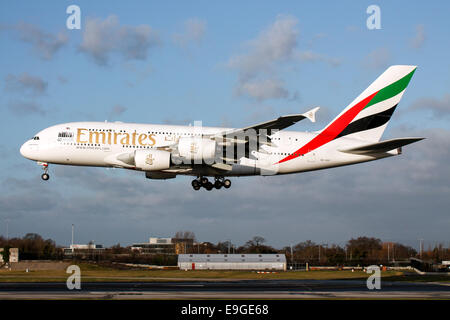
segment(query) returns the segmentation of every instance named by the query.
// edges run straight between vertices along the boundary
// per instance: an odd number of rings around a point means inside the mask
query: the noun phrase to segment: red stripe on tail
[[[365,107],[372,99],[378,92],[378,91],[371,95],[361,101],[348,110],[326,128],[318,135],[302,147],[296,151],[292,154],[279,161],[278,163],[282,163],[289,160],[293,159],[312,151],[329,142],[336,138],[348,125]]]

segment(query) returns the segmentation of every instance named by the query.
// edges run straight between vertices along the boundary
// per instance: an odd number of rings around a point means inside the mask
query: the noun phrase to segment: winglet
[[[315,114],[320,108],[321,107],[318,107],[314,108],[302,114],[303,116],[307,118],[312,122],[314,123],[316,121],[315,118]]]

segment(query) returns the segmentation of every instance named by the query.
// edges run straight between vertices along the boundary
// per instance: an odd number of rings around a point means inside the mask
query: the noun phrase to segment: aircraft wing
[[[269,146],[274,146],[269,136],[272,135],[274,130],[282,130],[293,125],[298,122],[306,118],[308,118],[311,122],[315,122],[315,114],[319,109],[321,107],[316,107],[302,114],[285,115],[275,119],[254,125],[243,128],[230,130],[217,133],[218,134],[212,134],[209,138],[216,141],[217,145],[225,148],[235,145],[245,145],[250,158],[254,158],[253,151],[267,154],[268,152],[260,147],[264,145]],[[222,158],[226,163],[235,162],[233,159]],[[225,166],[216,169],[226,170],[230,170],[230,168]]]
[[[261,134],[259,131],[264,129],[270,134],[270,130],[282,130],[306,118],[308,118],[311,122],[315,122],[315,114],[319,109],[321,107],[317,107],[302,114],[285,115],[275,119],[254,125],[243,128],[226,131],[219,133],[214,135],[213,138],[220,138],[220,139],[232,136],[238,136],[243,135],[250,130],[255,130],[257,135]]]
[[[425,139],[423,138],[398,138],[396,139],[392,139],[370,144],[368,144],[349,149],[339,150],[339,151],[347,153],[358,154],[364,155],[365,154],[369,154],[384,153],[397,148]]]

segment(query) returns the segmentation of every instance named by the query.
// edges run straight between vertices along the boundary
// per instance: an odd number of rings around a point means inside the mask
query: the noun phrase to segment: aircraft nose
[[[23,157],[28,158],[30,157],[30,152],[28,144],[28,142],[27,142],[23,144],[20,149],[20,152]]]

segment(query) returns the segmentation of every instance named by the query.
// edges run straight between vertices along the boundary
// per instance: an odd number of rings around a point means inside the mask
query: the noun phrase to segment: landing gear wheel
[[[204,177],[201,177],[200,180],[201,185],[204,186],[209,183],[208,178]]]
[[[194,190],[199,190],[201,187],[200,182],[197,180],[193,180],[192,182],[192,186]]]
[[[220,189],[222,186],[222,182],[220,180],[216,180],[214,183],[214,187],[217,189]]]
[[[44,172],[41,176],[42,179],[46,181],[49,180],[50,177],[49,174],[45,173]]]
[[[229,179],[225,179],[223,182],[223,186],[228,189],[229,188],[231,187],[231,181]]]
[[[212,183],[208,181],[204,186],[206,189],[206,190],[211,191],[213,189],[213,185]]]

